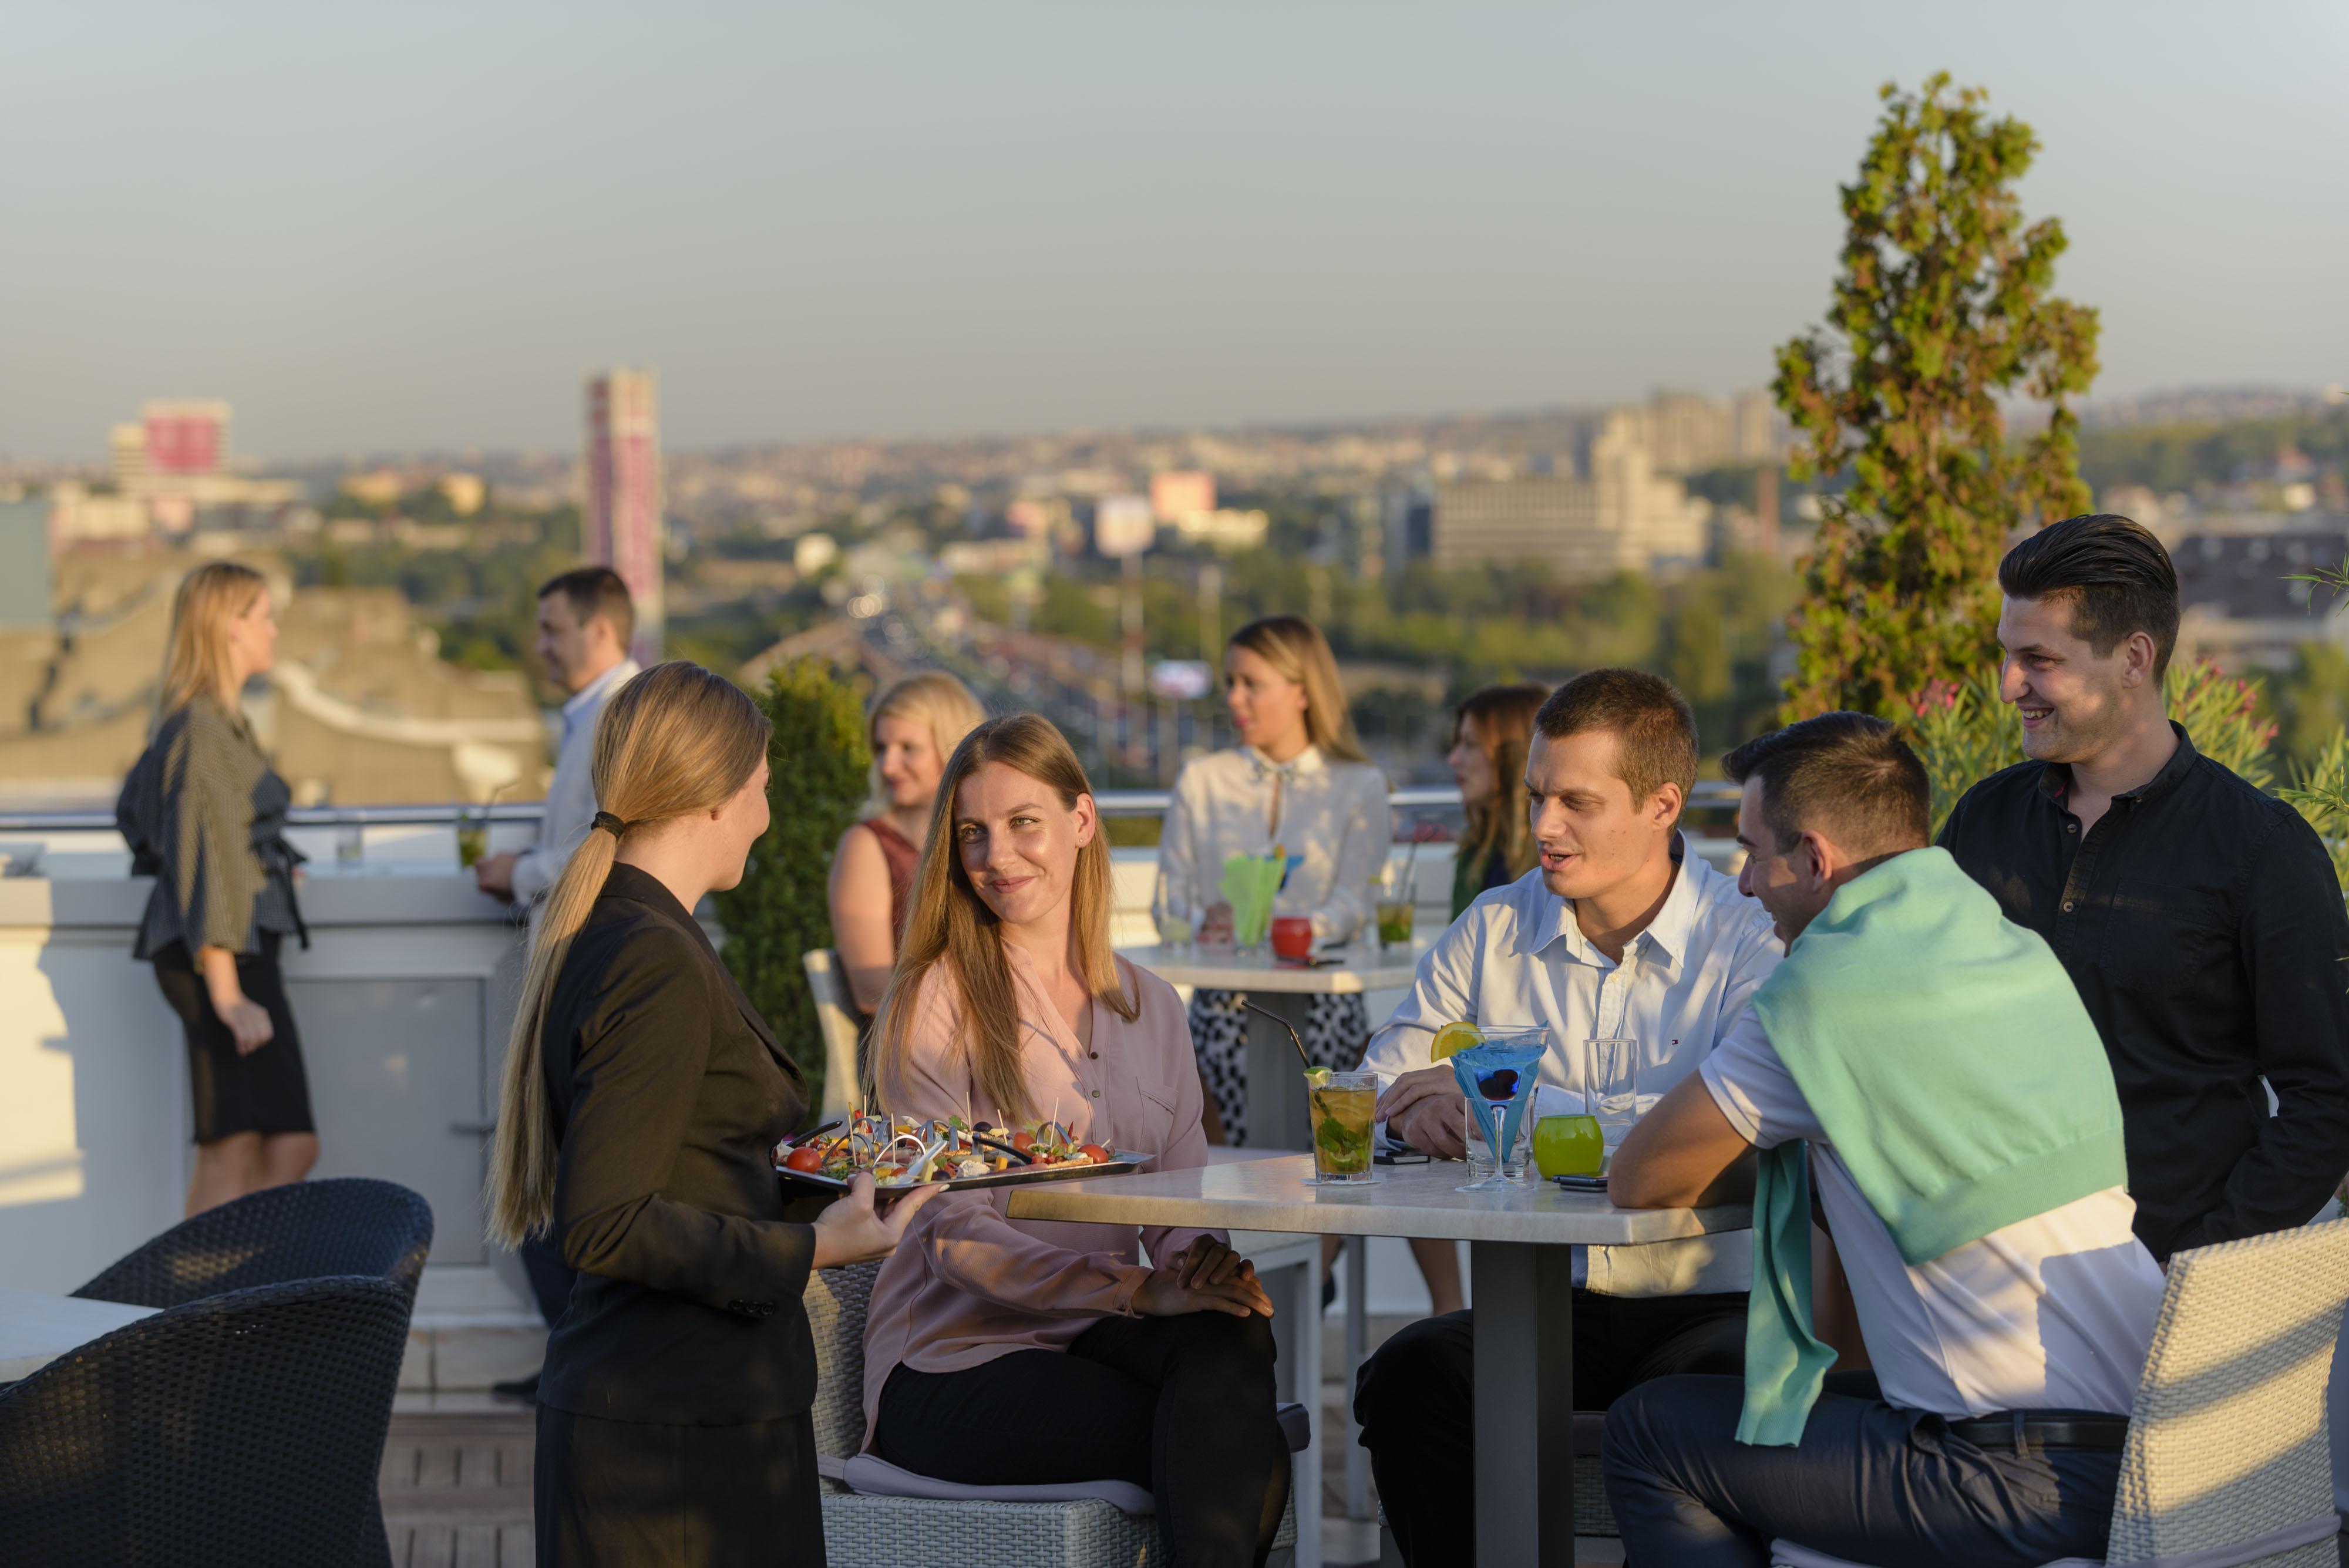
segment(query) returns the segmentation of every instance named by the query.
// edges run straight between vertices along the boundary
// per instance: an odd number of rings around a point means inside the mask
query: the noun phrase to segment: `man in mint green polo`
[[[1929,789],[1923,767],[1886,722],[1833,712],[1761,738],[1729,754],[1723,773],[1741,786],[1742,886],[1771,913],[1788,952],[1735,1030],[1630,1134],[1609,1168],[1610,1195],[1624,1207],[1677,1207],[1754,1195],[1754,1258],[1744,1377],[1672,1376],[1640,1386],[1611,1408],[1605,1433],[1606,1483],[1630,1564],[1766,1568],[1775,1540],[1856,1562],[1957,1568],[2102,1557],[2127,1417],[2163,1292],[2161,1271],[2132,1231],[2118,1098],[2103,1045],[2067,975],[2042,939],[2014,924],[1944,850],[1928,847]],[[1813,1195],[1833,1241],[1813,1298]],[[1829,1373],[1839,1354],[1866,1363],[1873,1371]]]

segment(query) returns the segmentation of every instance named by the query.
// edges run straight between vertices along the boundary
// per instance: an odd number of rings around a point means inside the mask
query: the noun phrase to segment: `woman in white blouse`
[[[1155,905],[1157,917],[1190,920],[1203,944],[1231,940],[1231,910],[1218,888],[1226,856],[1281,848],[1301,857],[1275,901],[1275,914],[1309,917],[1317,946],[1349,942],[1369,923],[1392,836],[1385,780],[1365,758],[1354,736],[1330,648],[1319,629],[1303,618],[1280,614],[1241,627],[1226,646],[1226,703],[1242,744],[1194,761],[1180,773],[1163,829]],[[1190,1001],[1189,1020],[1194,1044],[1227,1143],[1246,1143],[1245,1013],[1237,992],[1200,989]],[[1312,997],[1303,1036],[1315,1064],[1350,1069],[1360,1057],[1370,1031],[1360,995]]]

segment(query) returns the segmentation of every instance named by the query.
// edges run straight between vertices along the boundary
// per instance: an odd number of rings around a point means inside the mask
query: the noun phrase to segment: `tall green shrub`
[[[1932,786],[1932,830],[1937,836],[1951,809],[1966,790],[1990,774],[2023,761],[2020,722],[1999,695],[1995,679],[1984,677],[1961,682],[1943,681],[1930,684],[1912,703],[1911,736]],[[2257,683],[2230,676],[2206,659],[2172,664],[2165,675],[2165,697],[2169,715],[2183,726],[2198,750],[2261,789],[2269,788],[2274,777],[2270,748],[2277,728],[2259,714]]]
[[[1801,603],[1788,621],[1797,659],[1786,683],[1783,716],[1790,721],[1837,707],[1891,715],[1930,681],[1961,680],[1995,656],[1995,566],[2013,531],[2087,510],[2088,490],[2078,479],[2072,397],[2085,392],[2096,370],[2097,313],[2054,295],[2054,265],[2068,242],[2053,218],[2025,225],[2017,190],[2039,146],[2028,124],[1986,112],[1984,94],[1937,74],[1913,96],[1885,86],[1883,112],[1854,182],[1840,188],[1847,234],[1827,324],[1780,347],[1773,393],[1795,428],[1794,477],[1844,477],[1844,488],[1820,496],[1824,513]],[[2011,439],[2000,403],[2018,393],[2048,405],[2048,424],[2021,441]]]
[[[802,658],[775,670],[756,699],[774,727],[769,751],[771,826],[751,849],[740,885],[713,897],[727,938],[722,953],[730,971],[808,1076],[812,1096],[820,1103],[825,1062],[801,957],[807,950],[833,944],[825,888],[833,850],[867,795],[870,756],[861,696],[821,659]]]

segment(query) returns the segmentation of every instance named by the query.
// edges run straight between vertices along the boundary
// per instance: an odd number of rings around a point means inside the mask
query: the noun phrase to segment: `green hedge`
[[[823,1053],[802,961],[804,951],[833,945],[825,884],[838,838],[857,817],[868,793],[869,752],[862,696],[820,659],[803,658],[774,670],[756,699],[774,726],[769,752],[771,826],[751,849],[740,885],[712,896],[726,933],[723,957],[740,986],[807,1075],[812,1104],[820,1104],[824,1076]]]

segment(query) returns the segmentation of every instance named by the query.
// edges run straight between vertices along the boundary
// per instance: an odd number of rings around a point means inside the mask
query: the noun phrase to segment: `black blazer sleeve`
[[[579,1032],[568,1123],[558,1158],[554,1216],[563,1255],[573,1268],[682,1296],[719,1310],[744,1313],[800,1298],[812,1264],[812,1228],[712,1213],[662,1196],[673,1161],[691,1130],[717,1019],[704,957],[684,932],[649,924],[616,948],[596,984],[596,1002]]]

